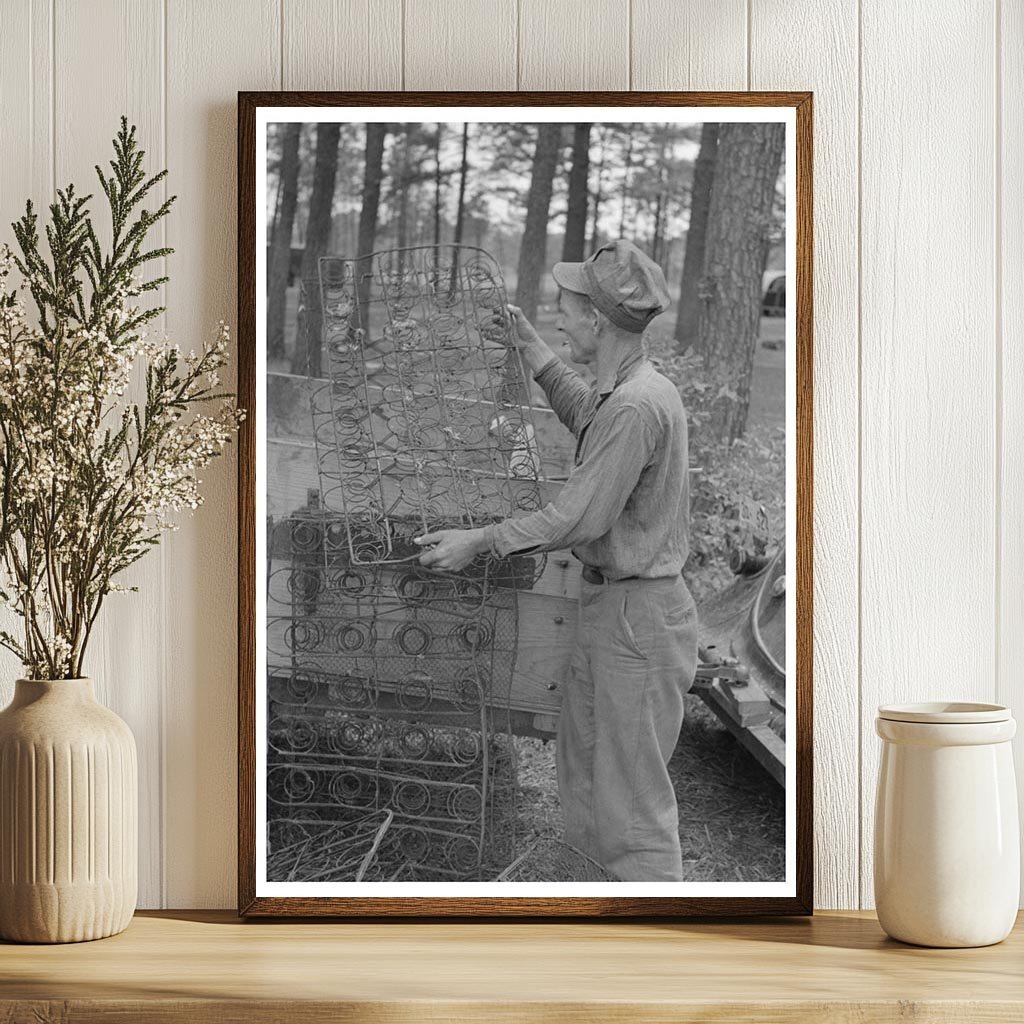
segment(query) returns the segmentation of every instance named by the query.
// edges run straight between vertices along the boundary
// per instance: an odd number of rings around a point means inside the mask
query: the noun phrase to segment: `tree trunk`
[[[529,321],[535,320],[539,301],[541,275],[545,260],[549,209],[561,141],[561,125],[556,123],[542,123],[537,125],[538,135],[533,164],[524,230],[519,254],[516,297],[516,303]]]
[[[591,227],[588,248],[589,253],[594,253],[600,244],[599,223],[600,207],[603,199],[602,192],[604,162],[605,156],[605,131],[600,131],[599,156],[596,173],[596,184],[592,209]]]
[[[569,178],[565,233],[563,245],[562,261],[579,262],[584,259],[585,253],[588,199],[589,159],[590,137],[592,125],[588,123],[579,123],[574,126],[573,160]]]
[[[338,159],[340,123],[318,123],[313,185],[310,203],[308,228],[301,272],[301,305],[295,351],[293,356],[292,371],[316,377],[321,375],[322,310],[318,271],[318,258],[325,253],[331,228],[331,218]]]
[[[376,237],[383,169],[383,154],[388,125],[379,123],[368,123],[366,127],[366,137],[362,199],[357,235],[357,258],[368,256],[374,251]],[[370,278],[366,272],[370,267],[358,261],[355,265],[357,301],[356,311],[351,320],[352,329],[368,332],[369,326],[365,313],[370,293]]]
[[[669,176],[667,159],[668,155],[668,134],[663,128],[660,132],[660,159],[658,169],[658,191],[655,204],[654,225],[651,249],[651,258],[656,262],[664,262],[662,255],[662,250],[664,239],[665,215],[668,204]]]
[[[709,213],[704,277],[699,290],[701,298],[698,333],[699,350],[703,353],[711,387],[710,428],[713,437],[730,443],[744,434],[748,414],[750,381],[759,328],[762,293],[761,284],[769,247],[773,202],[784,148],[785,126],[771,123],[723,124],[719,131],[718,160]]]
[[[699,300],[698,289],[704,270],[708,217],[717,161],[719,127],[718,123],[705,123],[702,129],[700,150],[696,162],[692,189],[689,225],[686,236],[678,316],[675,330],[676,348],[681,352],[698,345]]]
[[[633,125],[630,123],[627,139],[627,145],[625,157],[625,166],[622,191],[619,233],[619,238],[626,238],[625,229],[627,214],[627,208],[630,191],[630,178],[632,161],[633,139]]]
[[[268,263],[267,302],[267,338],[269,359],[285,358],[285,318],[291,242],[298,196],[299,149],[301,124],[294,122],[286,125],[283,137],[280,176],[280,204],[274,226]]]
[[[468,132],[469,126],[467,122],[463,127],[461,150],[461,156],[460,173],[454,239],[455,244],[461,244],[463,236],[465,217],[465,195],[468,172]]]
[[[442,191],[441,150],[441,145],[443,125],[438,122],[435,146],[435,192],[434,215],[434,245],[439,247],[441,240],[441,213]]]
[[[468,172],[468,132],[469,126],[467,122],[463,126],[461,149],[460,172],[453,242],[457,246],[462,244],[465,220],[465,195]],[[450,286],[450,291],[454,292],[457,284],[458,266],[458,255],[457,250],[452,263]]]
[[[406,123],[402,143],[400,161],[393,188],[397,191],[397,233],[396,244],[397,248],[402,249],[408,245],[408,195],[410,190],[409,171],[410,134],[412,126]],[[403,265],[403,256],[399,254],[399,266]]]

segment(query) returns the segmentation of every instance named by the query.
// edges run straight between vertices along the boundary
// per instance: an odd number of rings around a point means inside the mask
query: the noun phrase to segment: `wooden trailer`
[[[699,607],[701,658],[693,689],[779,785],[785,785],[785,548],[778,547],[765,555],[737,552],[734,581]],[[521,578],[515,592],[517,630],[508,719],[515,734],[546,737],[554,735],[576,627],[580,564],[567,550],[547,554],[541,573],[528,587]],[[316,506],[316,457],[302,410],[308,405],[307,393],[319,385],[305,378],[288,374],[269,374],[268,401],[277,431],[268,440],[268,509],[273,519],[322,519],[323,514]],[[567,476],[572,457],[572,439],[548,408],[537,406],[530,409],[541,459],[541,479],[537,482],[544,500],[552,499]],[[289,414],[299,417],[293,431],[289,429]]]

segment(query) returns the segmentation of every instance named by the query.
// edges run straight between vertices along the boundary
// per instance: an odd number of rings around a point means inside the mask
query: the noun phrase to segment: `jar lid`
[[[978,724],[1007,721],[1011,719],[1011,712],[1008,706],[991,703],[969,702],[924,702],[918,703],[883,705],[878,707],[878,717],[885,720],[920,723],[943,724]]]

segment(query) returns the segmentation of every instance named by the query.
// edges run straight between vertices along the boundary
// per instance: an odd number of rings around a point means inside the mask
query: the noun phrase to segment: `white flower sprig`
[[[132,130],[123,117],[110,179],[96,168],[110,205],[114,231],[109,254],[102,251],[82,199],[69,187],[50,208],[53,222],[45,229],[51,259],[42,258],[31,202],[15,228],[22,256],[0,245],[0,600],[22,619],[21,637],[0,630],[0,643],[19,656],[31,678],[71,678],[81,676],[86,647],[105,595],[124,590],[114,578],[156,544],[162,531],[176,528],[173,513],[194,510],[201,502],[198,472],[224,450],[243,416],[232,395],[218,391],[220,370],[227,361],[229,328],[221,321],[215,340],[186,355],[164,339],[150,339],[144,326],[163,309],[142,309],[137,298],[167,279],[144,281],[143,263],[170,253],[170,249],[141,250],[147,230],[168,210],[174,197],[129,223],[130,212],[166,171],[146,180]],[[131,401],[136,366],[144,369],[145,399]],[[30,323],[23,294],[27,289],[35,301],[38,323]],[[16,288],[11,279],[16,269],[24,280]]]

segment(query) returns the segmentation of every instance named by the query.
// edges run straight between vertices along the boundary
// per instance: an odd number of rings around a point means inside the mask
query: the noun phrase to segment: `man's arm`
[[[560,420],[575,436],[579,435],[580,427],[592,393],[590,388],[579,375],[562,361],[558,356],[553,354],[553,359],[547,362],[534,376],[544,391],[552,410]]]
[[[654,451],[654,436],[635,407],[625,405],[606,418],[600,417],[591,424],[588,455],[571,473],[566,483],[554,501],[537,511],[485,527],[477,542],[481,547],[485,540],[489,550],[500,558],[515,552],[556,550],[592,541],[604,535],[619,517]]]
[[[518,347],[523,359],[544,391],[553,410],[563,424],[576,436],[579,432],[578,428],[584,405],[590,394],[590,389],[580,376],[568,367],[539,335],[518,307],[509,304],[508,308],[516,334]]]

